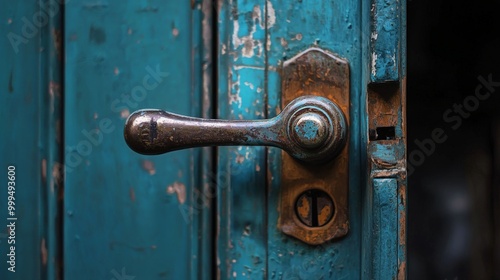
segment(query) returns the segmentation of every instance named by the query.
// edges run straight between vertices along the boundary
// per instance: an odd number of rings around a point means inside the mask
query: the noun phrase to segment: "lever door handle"
[[[334,158],[342,149],[345,144],[347,136],[347,122],[342,110],[333,102],[326,98],[317,96],[303,96],[295,99],[287,105],[279,115],[271,119],[257,120],[230,120],[206,119],[184,116],[160,110],[149,109],[136,111],[130,115],[125,124],[124,136],[127,143],[131,149],[141,154],[151,155],[160,154],[193,147],[242,145],[255,146],[274,146],[283,149],[293,157],[302,161],[318,163],[325,162]]]

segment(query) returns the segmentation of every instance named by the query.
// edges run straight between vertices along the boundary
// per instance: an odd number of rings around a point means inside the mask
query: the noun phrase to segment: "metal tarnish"
[[[318,165],[305,164],[294,159],[282,151],[282,175],[281,204],[279,226],[284,233],[293,236],[306,243],[313,245],[321,244],[334,238],[338,238],[346,235],[349,228],[348,212],[349,168],[348,160],[349,156],[348,137],[348,132],[345,144],[334,159],[324,164]],[[282,71],[282,103],[286,104],[299,96],[308,95],[322,96],[332,101],[343,111],[348,127],[349,123],[349,98],[350,82],[348,62],[319,48],[310,48],[284,63]],[[322,190],[332,198],[335,209],[332,219],[323,226],[319,227],[308,227],[299,220],[294,209],[298,197],[304,192],[312,189]]]
[[[345,145],[347,132],[346,118],[341,109],[328,99],[322,97],[309,95],[298,97],[289,103],[279,115],[273,118],[264,120],[226,120],[195,118],[175,114],[155,109],[139,110],[130,115],[125,124],[124,137],[130,148],[139,153],[149,155],[159,154],[192,147],[237,145],[260,146],[274,146],[283,149],[293,157],[302,161],[318,164],[329,161],[337,155]],[[312,125],[304,125],[303,122],[312,122]]]

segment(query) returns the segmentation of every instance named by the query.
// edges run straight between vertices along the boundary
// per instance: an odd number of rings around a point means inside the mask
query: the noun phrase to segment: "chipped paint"
[[[245,158],[245,157],[239,154],[236,156],[235,162],[240,164],[244,162]]]
[[[371,72],[372,76],[376,76],[377,74],[377,57],[378,59],[377,53],[373,52],[372,52],[371,61]]]
[[[179,35],[179,30],[178,29],[174,27],[172,30],[172,34],[175,38],[176,37]]]
[[[47,168],[47,161],[46,159],[42,159],[41,164],[41,174],[43,182],[46,182]]]
[[[131,112],[127,109],[129,108],[126,108],[120,111],[120,118],[125,119],[129,117],[130,113]]]
[[[60,61],[62,58],[62,48],[63,44],[62,39],[62,34],[61,30],[58,30],[54,28],[53,30],[52,28],[52,38],[54,49],[56,53],[57,59]]]
[[[47,250],[45,238],[42,238],[40,247],[41,261],[43,266],[46,266],[47,264],[48,256],[48,252]]]
[[[281,38],[280,41],[282,47],[287,48],[288,48],[288,42],[284,39],[286,38]]]
[[[372,54],[371,76],[370,77],[371,82],[378,83],[390,81],[396,82],[400,80],[399,60],[400,50],[400,26],[401,10],[399,0],[374,0],[372,4],[371,13],[371,17],[372,23],[371,27],[370,46]]]
[[[256,66],[248,65],[233,65],[233,69],[236,70],[249,69],[256,70],[260,70],[264,71],[265,69],[265,67]]]
[[[272,2],[268,0],[266,3],[267,5],[267,28],[269,29],[273,27],[275,25],[276,21],[276,15]]]
[[[136,198],[134,189],[131,187],[129,189],[129,196],[131,201],[134,202],[135,202]]]
[[[244,85],[248,87],[252,90],[254,90],[254,88],[255,88],[253,84],[249,82],[244,82]]]
[[[54,188],[53,190],[54,184],[55,184],[59,185],[62,181],[63,183],[63,173],[61,173],[65,170],[62,170],[63,166],[63,165],[57,162],[54,162],[51,174],[52,176],[51,181],[54,183],[51,183],[51,191],[54,192]]]
[[[53,99],[53,97],[57,97],[60,98],[61,96],[61,88],[60,83],[54,81],[50,81],[49,86],[49,94]]]
[[[252,23],[250,29],[249,34],[244,36],[239,37],[240,28],[240,24],[238,19],[233,20],[233,26],[232,43],[234,48],[238,50],[240,46],[243,46],[241,53],[243,57],[250,58],[255,55],[259,57],[263,55],[263,46],[261,41],[254,38],[254,35],[257,31],[257,27],[258,25],[262,26],[262,13],[260,7],[256,4],[253,9],[252,16]],[[237,60],[237,56],[235,56],[235,61]],[[255,49],[257,49],[257,53],[255,53]],[[260,28],[263,29],[263,27]]]
[[[168,194],[174,194],[174,192],[177,196],[178,201],[182,204],[184,204],[186,200],[186,188],[184,184],[176,181],[172,184],[168,186],[166,190]]]
[[[154,175],[156,172],[155,166],[153,162],[148,160],[143,160],[142,163],[142,168],[147,171],[150,175]]]
[[[230,105],[234,103],[237,104],[238,108],[241,108],[242,104],[242,99],[240,95],[240,77],[239,73],[236,73],[236,81],[232,82],[230,79],[228,82],[230,85],[231,91],[228,91],[228,100]]]
[[[212,85],[211,87],[213,81],[212,76],[213,68],[212,64],[213,62],[212,53],[213,49],[212,45],[213,41],[212,31],[213,33],[212,22],[213,17],[212,12],[213,8],[212,3],[203,2],[202,9],[203,18],[202,19],[202,39],[204,51],[203,55],[202,74],[202,98],[203,96],[202,105],[203,110],[202,113],[202,117],[207,118],[212,118]],[[225,45],[221,46],[224,50]]]

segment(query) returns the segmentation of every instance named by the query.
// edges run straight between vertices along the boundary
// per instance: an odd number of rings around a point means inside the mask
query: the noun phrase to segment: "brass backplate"
[[[349,139],[347,139],[345,146],[338,156],[328,163],[316,165],[299,161],[289,156],[286,152],[282,152],[282,169],[281,206],[279,221],[279,226],[284,233],[294,237],[306,243],[313,245],[321,244],[334,238],[345,236],[349,228],[348,212],[349,168]],[[347,61],[319,48],[311,48],[284,62],[282,70],[282,98],[283,106],[300,96],[307,95],[321,96],[329,99],[338,105],[345,115],[348,126],[348,138],[350,121],[349,114],[349,93],[350,87],[349,66]],[[297,200],[302,193],[313,189],[322,190],[332,197],[334,204],[334,214],[330,221],[321,227],[313,227],[307,226],[299,220],[296,205]],[[333,209],[320,209],[314,213],[320,215],[327,213]]]

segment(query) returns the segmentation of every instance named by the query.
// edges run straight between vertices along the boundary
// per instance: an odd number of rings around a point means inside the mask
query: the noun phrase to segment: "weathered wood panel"
[[[202,106],[203,80],[202,64],[206,60],[202,35],[202,21],[204,17],[201,3],[185,1],[156,1],[71,1],[66,4],[65,27],[66,60],[65,81],[65,116],[64,135],[66,144],[65,155],[66,169],[64,215],[64,275],[66,279],[123,279],[127,276],[143,279],[199,279],[210,278],[211,252],[203,251],[210,248],[211,232],[206,220],[206,207],[200,206],[195,195],[203,192],[202,162],[208,162],[203,157],[201,149],[180,151],[157,157],[141,156],[130,150],[123,139],[123,127],[126,118],[132,111],[143,108],[158,108],[193,116],[206,116],[210,108]]]
[[[62,181],[61,149],[62,145],[61,128],[62,123],[61,62],[61,27],[62,9],[59,3],[53,0],[42,2],[4,2],[0,11],[0,33],[4,39],[0,41],[0,52],[3,58],[3,62],[0,72],[0,103],[3,107],[0,111],[2,136],[0,142],[2,175],[0,179],[2,190],[0,194],[0,215],[2,222],[0,233],[0,248],[2,267],[0,271],[0,279],[55,279],[60,277],[60,225],[59,206],[61,201]],[[15,167],[15,189],[13,194],[15,205],[12,214],[7,211],[7,166]],[[11,265],[6,262],[12,258],[6,254],[15,254],[15,262]],[[7,217],[18,219],[14,221],[7,221]],[[7,227],[11,222],[15,223],[13,227]],[[10,250],[13,245],[15,250]],[[7,270],[12,266],[12,271]]]

